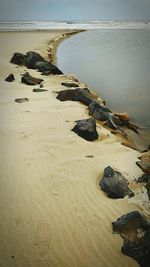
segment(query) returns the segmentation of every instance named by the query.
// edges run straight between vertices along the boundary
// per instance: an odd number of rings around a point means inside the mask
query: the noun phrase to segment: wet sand
[[[134,260],[121,254],[121,247],[122,241],[120,237],[112,234],[112,222],[122,215],[130,211],[143,209],[146,215],[146,211],[142,201],[142,191],[133,182],[142,172],[135,163],[140,155],[139,152],[124,146],[120,143],[116,136],[111,134],[109,130],[102,127],[97,128],[100,137],[97,141],[89,142],[81,138],[71,131],[75,120],[88,118],[87,108],[78,102],[61,102],[56,99],[56,91],[62,90],[61,82],[74,79],[63,75],[41,76],[36,70],[28,70],[31,75],[44,79],[43,85],[48,91],[36,93],[32,90],[38,86],[28,86],[20,82],[20,75],[26,71],[26,67],[18,67],[9,62],[14,52],[26,53],[31,50],[38,52],[46,58],[49,40],[63,35],[61,31],[50,31],[48,32],[28,32],[0,33],[1,39],[0,57],[1,65],[0,74],[1,78],[0,93],[0,115],[1,119],[0,130],[0,217],[0,266],[5,267],[49,267],[111,267],[131,267],[138,266]],[[99,184],[104,168],[109,165],[120,171],[128,180],[136,195],[130,202],[128,198],[117,200],[109,199],[100,189]],[[3,80],[12,72],[17,80],[10,83]],[[26,96],[30,101],[20,104],[15,102],[14,99]],[[86,157],[90,154],[94,157]]]

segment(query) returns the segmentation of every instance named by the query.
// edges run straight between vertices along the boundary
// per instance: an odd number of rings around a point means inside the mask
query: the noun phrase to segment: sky
[[[150,20],[150,0],[0,0],[0,20]]]

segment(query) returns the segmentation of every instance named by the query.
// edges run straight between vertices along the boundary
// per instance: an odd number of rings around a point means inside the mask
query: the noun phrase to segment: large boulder
[[[28,72],[27,72],[22,76],[21,80],[23,84],[24,83],[28,85],[35,85],[39,84],[44,80],[42,79],[41,79],[30,76]]]
[[[94,97],[88,88],[80,89],[82,88],[78,88],[76,89],[71,89],[63,90],[58,93],[57,98],[58,99],[61,101],[69,101],[67,100],[74,101],[78,101],[88,106],[89,106],[91,102],[92,102]]]
[[[24,62],[26,67],[30,69],[37,69],[37,62],[39,61],[43,61],[44,59],[40,54],[32,51],[29,51],[28,53],[27,51]]]
[[[113,231],[113,233],[118,234],[122,237],[123,241],[123,245],[121,250],[123,254],[128,256],[132,258],[138,262],[141,267],[149,267],[150,265],[150,224],[138,211],[134,211],[120,217],[117,221],[112,223]]]
[[[10,62],[17,65],[24,65],[24,63],[25,55],[21,53],[16,52],[16,54],[15,52],[10,61]]]
[[[128,186],[129,183],[128,182],[123,175],[119,172],[114,170],[112,167],[109,166],[104,169],[104,171],[103,176],[99,184],[102,190],[106,193],[108,197],[117,199],[118,198],[124,198],[126,195],[130,197],[134,196],[134,194]]]
[[[47,75],[51,74],[55,75],[59,75],[63,74],[61,70],[59,70],[56,66],[49,62],[45,60],[40,60],[42,61],[37,61],[35,67],[36,65],[36,69],[37,69],[41,72],[42,72],[43,75]]]
[[[10,82],[14,81],[15,79],[13,74],[9,74],[11,75],[7,75],[9,76],[5,78],[5,81]]]
[[[81,120],[77,121],[75,126],[73,127],[72,131],[73,131],[79,135],[81,137],[88,141],[92,141],[98,139],[98,134],[96,130],[96,123],[95,119],[91,118],[83,120]]]

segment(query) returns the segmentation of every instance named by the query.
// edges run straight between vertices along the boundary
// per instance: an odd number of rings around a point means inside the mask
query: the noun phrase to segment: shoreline
[[[50,40],[48,44],[48,57],[51,63],[56,64],[57,57],[56,55],[57,49],[60,43],[64,40],[75,34],[77,34],[86,30],[71,30],[67,31],[66,29],[66,32],[64,32],[59,36]]]
[[[1,229],[3,234],[1,239],[0,260],[2,266],[29,266],[33,267],[50,266],[73,267],[77,266],[84,267],[98,266],[109,267],[111,262],[113,267],[127,266],[136,267],[137,263],[130,258],[123,255],[120,251],[122,242],[120,237],[112,234],[111,224],[120,216],[133,210],[140,210],[149,218],[149,209],[144,202],[146,193],[142,191],[142,186],[135,183],[135,179],[141,175],[142,171],[135,163],[141,154],[137,151],[121,145],[116,136],[101,125],[97,129],[100,138],[94,142],[87,142],[71,131],[76,120],[88,118],[88,114],[85,106],[77,102],[68,101],[63,103],[56,99],[56,93],[64,89],[61,83],[67,80],[74,81],[74,76],[60,75],[41,76],[36,70],[28,69],[24,66],[20,67],[9,62],[13,52],[25,53],[31,50],[35,51],[48,58],[48,52],[55,53],[59,40],[59,36],[64,37],[63,32],[47,33],[16,33],[12,40],[12,34],[8,33],[2,35],[1,61],[2,65],[1,72],[0,108],[1,120],[0,136],[1,140],[0,147],[1,151],[0,158],[1,167],[0,172],[0,194],[2,199],[0,205],[2,217],[1,222]],[[99,187],[99,182],[104,169],[108,165],[121,172],[129,182],[130,186],[135,193],[135,197],[131,199],[126,198],[115,200],[108,198]],[[35,77],[44,79],[42,87],[48,91],[34,94],[33,89],[38,86],[23,85],[20,81],[20,75],[27,71]],[[9,84],[4,80],[9,73],[13,73],[16,80]],[[30,100],[21,104],[15,103],[15,98],[26,97]],[[56,47],[47,52],[47,44],[55,46],[54,38],[58,41]],[[48,40],[52,38],[52,43]]]

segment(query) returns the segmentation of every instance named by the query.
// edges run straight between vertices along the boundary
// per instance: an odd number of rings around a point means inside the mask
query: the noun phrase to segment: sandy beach
[[[142,192],[141,185],[134,184],[134,179],[141,175],[142,171],[135,163],[141,154],[137,151],[122,145],[117,137],[107,129],[101,126],[97,128],[99,139],[93,142],[89,142],[81,138],[70,130],[75,126],[74,120],[85,119],[89,117],[86,107],[80,103],[71,101],[61,102],[56,98],[56,92],[66,88],[61,85],[62,81],[74,80],[73,76],[57,75],[42,76],[39,72],[9,63],[14,52],[26,53],[31,50],[39,53],[48,60],[48,44],[52,38],[60,39],[65,31],[7,32],[1,32],[0,65],[0,117],[1,121],[0,130],[0,218],[0,267],[111,267],[134,267],[138,266],[137,262],[121,253],[122,240],[119,235],[112,235],[112,222],[122,215],[134,210],[141,210],[146,216],[149,212],[144,205],[145,193]],[[108,198],[98,185],[104,170],[109,165],[121,172],[128,181],[136,196],[131,199],[126,198],[117,200]],[[44,79],[43,85],[48,91],[37,93],[33,92],[33,88],[39,88],[39,86],[29,86],[20,82],[20,75],[27,71],[35,77]],[[20,104],[15,102],[15,98],[28,98],[29,102]],[[12,72],[16,80],[10,83],[4,80]]]

